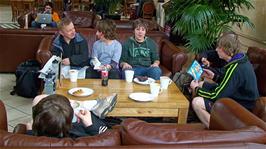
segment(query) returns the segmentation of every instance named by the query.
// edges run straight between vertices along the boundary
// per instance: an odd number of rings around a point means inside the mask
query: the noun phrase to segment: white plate
[[[144,102],[151,101],[154,99],[154,95],[153,97],[150,93],[136,92],[138,93],[131,93],[129,96],[129,98],[134,99],[132,100]]]
[[[77,88],[73,88],[68,91],[68,93],[74,96],[81,97],[89,96],[89,95],[93,94],[94,91],[92,89],[83,87],[75,87]],[[78,90],[81,89],[82,91],[82,93],[80,94],[74,94],[74,92]]]
[[[85,109],[89,111],[91,111],[93,108],[97,103],[97,101],[95,100],[89,100],[83,101],[71,100],[70,98],[70,101],[71,105],[74,110],[77,109]]]
[[[134,78],[133,82],[134,81],[136,83],[143,85],[148,85],[155,82],[155,80],[151,78],[149,78],[145,81],[141,82],[141,80],[140,82],[138,78]]]

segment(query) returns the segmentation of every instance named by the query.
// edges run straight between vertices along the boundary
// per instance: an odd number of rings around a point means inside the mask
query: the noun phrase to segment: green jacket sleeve
[[[129,44],[129,40],[127,40],[127,41],[123,43],[122,48],[122,52],[120,60],[120,63],[125,62],[129,63],[128,62],[129,53],[128,55],[129,52],[129,47],[130,49]]]

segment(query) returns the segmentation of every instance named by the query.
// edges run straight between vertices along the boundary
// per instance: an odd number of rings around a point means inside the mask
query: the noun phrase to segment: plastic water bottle
[[[54,76],[55,78],[54,73],[48,73],[48,75],[46,77],[44,87],[44,93],[50,95],[50,94],[54,94],[55,92],[55,87]]]

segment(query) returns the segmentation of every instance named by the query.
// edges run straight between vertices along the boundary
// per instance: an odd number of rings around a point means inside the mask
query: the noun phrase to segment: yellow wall
[[[249,10],[242,10],[241,13],[242,14],[250,18],[250,20],[254,23],[255,27],[254,29],[246,28],[248,27],[243,27],[242,30],[235,28],[236,31],[242,34],[246,37],[252,39],[258,40],[265,43],[266,44],[266,6],[266,0],[251,0],[255,9]]]

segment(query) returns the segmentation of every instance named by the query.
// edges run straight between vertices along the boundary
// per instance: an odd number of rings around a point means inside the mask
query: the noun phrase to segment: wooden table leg
[[[189,108],[179,108],[178,111],[178,124],[186,124],[187,123],[188,109]]]

